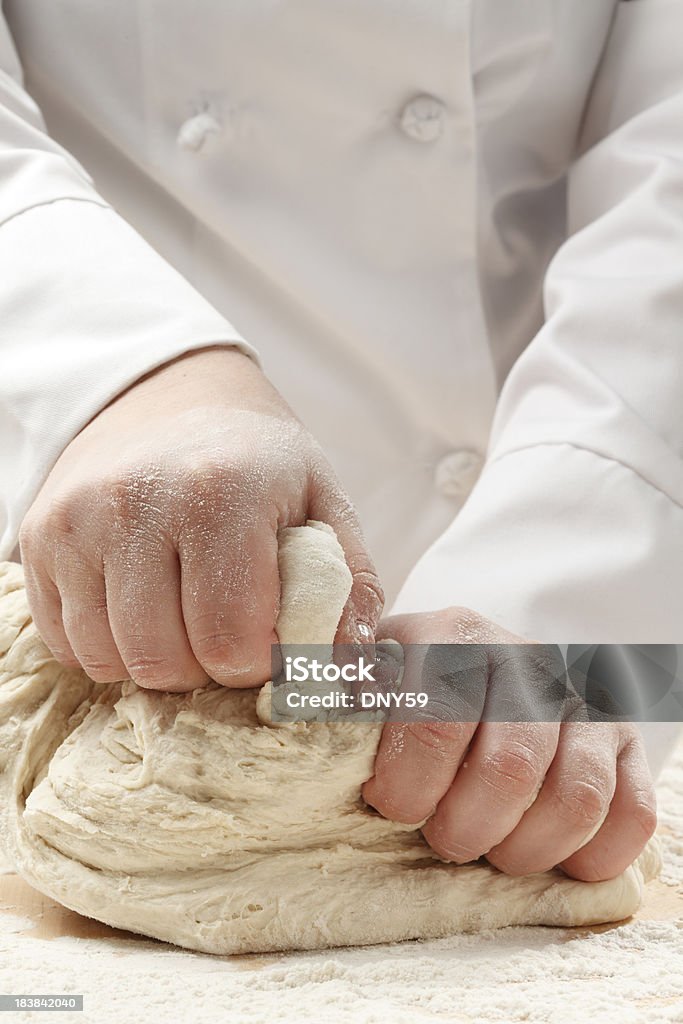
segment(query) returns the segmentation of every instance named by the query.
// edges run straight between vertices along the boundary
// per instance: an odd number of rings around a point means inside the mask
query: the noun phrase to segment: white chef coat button
[[[181,126],[177,135],[176,142],[179,148],[193,152],[199,151],[205,144],[209,136],[220,133],[221,127],[217,120],[208,112],[204,111],[197,114],[185,121]]]
[[[463,449],[446,454],[438,463],[435,470],[434,480],[437,490],[444,496],[452,498],[466,498],[471,491],[481,471],[483,460],[477,452],[470,450]]]
[[[400,125],[405,134],[414,139],[421,142],[431,142],[436,140],[442,132],[444,112],[444,106],[442,102],[433,96],[425,94],[416,97],[407,103],[400,115]]]

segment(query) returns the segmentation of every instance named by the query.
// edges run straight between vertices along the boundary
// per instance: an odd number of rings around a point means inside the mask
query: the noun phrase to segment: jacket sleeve
[[[22,71],[5,20],[0,12],[0,560],[12,556],[22,518],[59,454],[80,429],[106,404],[140,376],[184,352],[212,344],[234,344],[256,359],[255,352],[223,317],[98,195],[91,177],[73,157],[49,137],[39,110],[22,86]]]
[[[677,0],[637,0],[620,6],[587,109],[582,144],[568,180],[568,236],[549,267],[545,282],[545,324],[511,370],[500,395],[485,469],[457,518],[414,568],[397,600],[395,612],[466,605],[526,637],[558,643],[667,643],[680,641],[683,624],[683,201],[683,5]]]

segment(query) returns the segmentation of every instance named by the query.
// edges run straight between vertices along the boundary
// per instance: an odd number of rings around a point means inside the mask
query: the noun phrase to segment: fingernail
[[[363,621],[357,620],[356,623],[357,632],[361,643],[366,644],[372,643],[373,639],[373,633],[369,625]]]

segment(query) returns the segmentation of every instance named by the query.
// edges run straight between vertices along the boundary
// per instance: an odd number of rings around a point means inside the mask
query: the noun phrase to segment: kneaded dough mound
[[[369,810],[360,799],[360,785],[371,773],[381,725],[348,722],[298,723],[271,727],[258,719],[256,691],[232,690],[213,685],[189,694],[166,694],[139,689],[130,681],[112,685],[95,684],[82,672],[63,669],[53,660],[30,621],[20,565],[0,563],[0,834],[9,858],[26,881],[66,906],[108,924],[209,953],[224,954],[367,944],[519,924],[579,925],[618,920],[631,914],[639,904],[643,881],[657,869],[653,849],[619,878],[603,883],[576,883],[557,871],[514,880],[483,864],[461,867],[441,863],[414,828],[390,823]],[[314,523],[282,531],[280,554],[283,603],[277,630],[283,643],[331,643],[351,582],[340,546],[330,528]]]

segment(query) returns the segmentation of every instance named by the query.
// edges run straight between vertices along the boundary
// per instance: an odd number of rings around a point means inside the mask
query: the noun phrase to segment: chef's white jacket
[[[359,509],[371,551],[396,610],[413,611],[466,604],[522,635],[555,642],[676,642],[683,618],[683,8],[682,0],[279,0],[115,0],[4,0],[0,38],[0,557],[15,555],[19,524],[60,452],[100,408],[142,374],[187,350],[218,342],[257,352],[263,368],[318,438]]]

